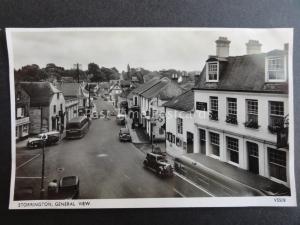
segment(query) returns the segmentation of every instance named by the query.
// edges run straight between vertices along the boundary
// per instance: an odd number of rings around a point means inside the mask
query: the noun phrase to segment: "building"
[[[122,92],[122,90],[119,84],[119,82],[112,82],[112,85],[109,90],[109,99],[113,104],[113,105],[117,107],[118,105],[118,97]]]
[[[30,97],[26,91],[24,91],[19,83],[18,82],[15,86],[15,108],[16,128],[16,141],[21,140],[29,135],[29,128],[30,122],[29,117],[30,101]]]
[[[154,78],[146,83],[141,85],[137,88],[132,91],[133,107],[139,107],[139,113],[138,118],[139,122],[144,129],[147,135],[151,138],[156,141],[165,141],[165,110],[163,104],[182,93],[183,89],[179,87],[179,85],[168,78],[164,77],[165,78]]]
[[[182,94],[163,104],[165,108],[166,118],[166,150],[169,154],[174,156],[179,155],[186,153],[194,153],[194,101],[194,94],[192,90],[191,90]]]
[[[79,116],[79,111],[81,111],[88,107],[89,102],[88,97],[89,99],[89,95],[88,93],[84,88],[84,84],[77,83],[73,82],[74,83],[59,83],[57,84],[57,88],[62,91],[63,94],[66,102],[66,117],[67,121],[68,121],[73,118]]]
[[[27,92],[30,97],[30,101],[29,116],[30,123],[29,134],[37,134],[41,133],[55,130],[59,131],[63,134],[65,127],[66,123],[65,114],[65,100],[63,95],[61,91],[56,88],[55,86],[48,82],[21,82],[20,84],[22,88]]]
[[[288,143],[278,145],[277,135],[288,127],[289,106],[288,95],[288,45],[285,45],[283,50],[274,50],[267,53],[260,53],[260,42],[251,40],[247,44],[247,55],[237,56],[229,56],[230,41],[222,37],[216,41],[217,47],[216,56],[210,56],[207,60],[194,89],[194,105],[195,109],[194,118],[195,129],[194,134],[194,151],[214,158],[268,178],[279,183],[289,186],[289,156]]]

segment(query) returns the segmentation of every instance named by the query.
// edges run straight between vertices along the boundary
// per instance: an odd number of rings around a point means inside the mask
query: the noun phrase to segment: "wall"
[[[174,137],[179,137],[183,142],[187,142],[187,132],[195,133],[194,132],[194,115],[193,113],[176,110],[168,108],[166,108],[166,133],[170,132],[176,136]],[[166,151],[172,155],[178,155],[186,153],[186,149],[183,148],[183,144],[182,146],[177,146],[176,143],[170,143],[166,138]],[[180,135],[177,131],[177,122],[176,120],[178,117],[183,119],[183,131]],[[194,138],[195,140],[195,136],[194,134]]]
[[[269,105],[268,101],[284,101],[284,107],[285,115],[288,114],[288,96],[286,95],[255,93],[220,92],[212,91],[205,91],[195,90],[195,106],[197,101],[200,102],[206,102],[208,106],[208,110],[207,112],[196,110],[195,113],[195,123],[203,126],[207,126],[222,130],[230,131],[234,133],[238,132],[240,134],[253,137],[260,139],[262,138],[267,141],[276,143],[276,135],[270,133],[268,129],[269,113]],[[245,128],[244,123],[246,120],[246,99],[253,99],[258,100],[258,123],[260,127],[257,129]],[[237,115],[238,125],[233,125],[225,122],[227,113],[227,97],[237,98]],[[218,97],[219,121],[213,121],[209,119],[209,96],[214,96]]]

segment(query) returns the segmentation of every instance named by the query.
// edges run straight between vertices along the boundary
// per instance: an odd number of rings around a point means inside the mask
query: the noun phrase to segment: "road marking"
[[[105,154],[99,154],[96,156],[100,158],[103,157],[107,157],[109,155]]]
[[[36,158],[40,156],[40,154],[37,154],[37,155],[28,160],[17,167],[16,169],[18,169],[24,166]]]
[[[41,179],[41,177],[16,177],[16,179]],[[47,177],[44,177],[45,180]]]
[[[175,192],[182,197],[185,198],[186,196],[176,189],[175,188],[173,189],[174,191]]]
[[[190,180],[183,176],[175,172],[173,173],[190,184],[206,193],[207,194],[212,197],[216,197],[215,196],[206,190],[196,184]]]

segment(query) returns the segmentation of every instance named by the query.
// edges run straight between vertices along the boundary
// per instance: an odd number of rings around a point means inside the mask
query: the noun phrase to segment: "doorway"
[[[193,150],[193,144],[194,140],[193,133],[189,132],[187,132],[187,153],[191,153],[195,152]]]
[[[258,144],[252,142],[248,142],[247,140],[248,161],[249,167],[249,171],[255,174],[259,174],[259,161],[258,148]]]

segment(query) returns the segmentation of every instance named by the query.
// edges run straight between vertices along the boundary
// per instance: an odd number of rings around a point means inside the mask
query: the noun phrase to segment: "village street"
[[[63,140],[57,145],[46,147],[45,184],[45,188],[49,181],[55,179],[59,179],[64,176],[77,175],[80,180],[80,198],[87,199],[114,198],[137,198],[141,197],[145,198],[156,197],[173,197],[178,196],[173,190],[173,178],[167,179],[158,178],[154,173],[143,168],[143,161],[146,155],[129,142],[119,142],[118,138],[118,134],[120,127],[116,122],[114,116],[109,120],[101,119],[93,120],[89,131],[84,138],[76,140]],[[42,159],[40,149],[35,150],[17,149],[16,191],[15,199],[38,199],[39,195]],[[112,104],[99,99],[95,101],[99,111],[105,109],[112,110]]]

